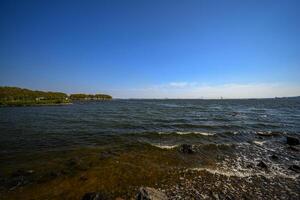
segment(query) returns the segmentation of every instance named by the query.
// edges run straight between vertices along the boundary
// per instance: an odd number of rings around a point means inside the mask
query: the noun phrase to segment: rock
[[[254,166],[252,163],[250,163],[245,166],[250,169],[255,167]]]
[[[273,155],[269,157],[273,160],[278,160],[278,156],[277,156],[273,154]]]
[[[66,161],[66,165],[68,168],[68,170],[79,170],[84,171],[88,169],[87,163],[84,163],[81,159],[77,158],[72,158]]]
[[[293,137],[287,136],[287,141],[286,139],[287,143],[287,144],[292,145],[299,145],[300,141],[299,143],[299,139]]]
[[[263,169],[268,169],[267,163],[266,165],[263,161],[261,161],[256,165],[259,167]]]
[[[89,179],[85,176],[83,175],[81,176],[80,176],[79,180],[81,181],[85,181]]]
[[[298,151],[296,152],[300,151],[300,147],[298,146],[289,146],[288,148],[293,151]]]
[[[256,132],[256,135],[261,136],[269,137],[272,136],[277,136],[281,134],[277,132],[273,132],[269,131],[267,132]]]
[[[10,175],[13,177],[24,176],[28,176],[34,173],[34,170],[27,170],[27,171],[22,169],[18,169],[20,170],[15,171]]]
[[[139,191],[136,197],[136,200],[166,200],[168,199],[165,193],[164,193],[153,188],[147,187],[142,187],[138,189],[140,190]]]
[[[102,159],[106,159],[120,155],[116,152],[115,152],[108,150],[109,151],[105,151],[101,152],[99,158]]]
[[[213,195],[214,199],[219,200],[220,199],[218,194],[216,193],[212,193],[212,197]]]
[[[102,194],[98,192],[92,192],[90,193],[86,193],[82,198],[82,200],[106,200],[109,198],[107,198]]]
[[[296,165],[293,165],[288,168],[289,169],[297,173],[300,173],[300,166]]]
[[[70,158],[72,159],[67,160],[66,165],[69,167],[77,166],[79,162],[79,160],[75,158]]]
[[[192,147],[192,145],[187,144],[183,144],[179,146],[179,152],[186,154],[190,154],[194,153],[194,151]]]

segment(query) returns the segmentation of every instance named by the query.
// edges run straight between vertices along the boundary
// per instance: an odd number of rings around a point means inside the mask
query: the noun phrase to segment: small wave
[[[184,123],[174,123],[169,125],[172,127],[175,127],[181,129],[194,128],[192,129],[198,128],[210,130],[222,129],[223,130],[240,129],[245,127],[239,126],[241,125],[227,124],[202,124]]]
[[[267,141],[253,141],[253,143],[259,145],[259,146],[263,146],[266,142]]]
[[[215,134],[216,133],[202,132],[201,132],[185,131],[187,132],[180,131],[176,131],[178,132],[158,132],[159,135],[167,135],[171,134],[184,135],[195,135],[210,136],[214,136]]]
[[[251,174],[250,173],[246,173],[235,171],[226,171],[214,169],[204,168],[191,168],[187,170],[198,171],[204,171],[208,172],[212,174],[217,174],[229,177],[233,177],[232,176],[243,178],[251,176]]]
[[[256,176],[263,176],[267,178],[271,178],[276,176],[290,179],[297,180],[300,175],[296,174],[297,175],[289,175],[282,172],[276,171],[272,171],[271,173],[267,173],[262,171],[258,172],[246,170],[245,171],[235,170],[237,169],[228,170],[214,169],[204,168],[198,167],[200,168],[190,168],[186,170],[189,171],[187,170],[196,171],[204,171],[208,172],[212,174],[217,174],[229,177],[233,177],[246,178]]]
[[[151,144],[150,142],[150,145],[157,147],[161,149],[173,149],[179,146],[180,145],[169,145],[155,144]]]
[[[185,107],[182,105],[167,103],[160,103],[162,104],[157,104],[157,105],[165,107],[174,108],[181,107]]]
[[[215,134],[215,133],[201,132],[176,132],[176,134],[182,135],[193,134],[197,135],[210,136],[214,136]]]

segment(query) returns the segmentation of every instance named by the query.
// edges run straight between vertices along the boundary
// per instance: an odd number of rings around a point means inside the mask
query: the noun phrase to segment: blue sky
[[[222,96],[226,98],[287,96],[300,95],[300,1],[296,0],[194,0],[169,0],[139,0],[135,1],[111,0],[102,1],[50,0],[37,1],[29,0],[1,0],[0,5],[0,85],[18,86],[34,89],[61,91],[69,93],[76,92],[84,92],[88,93],[105,92],[117,97],[128,98],[132,97],[149,98],[217,98]]]

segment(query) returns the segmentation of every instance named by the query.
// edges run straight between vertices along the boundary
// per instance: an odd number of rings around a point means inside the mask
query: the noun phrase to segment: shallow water
[[[10,179],[15,178],[14,172],[19,169],[34,169],[35,173],[34,177],[29,178],[38,182],[46,176],[47,187],[57,181],[64,185],[67,177],[73,177],[75,173],[82,177],[82,169],[87,170],[87,174],[97,174],[99,169],[104,170],[106,174],[114,174],[124,170],[122,181],[129,180],[133,185],[119,185],[121,174],[107,185],[100,175],[96,180],[104,184],[96,188],[93,178],[79,193],[66,192],[66,186],[63,185],[54,199],[68,194],[70,199],[90,190],[113,188],[117,185],[123,189],[112,194],[126,195],[123,190],[143,184],[161,183],[162,169],[169,171],[175,168],[182,168],[192,171],[203,171],[224,176],[242,178],[246,180],[250,177],[264,177],[272,183],[273,179],[285,181],[282,188],[286,188],[287,198],[299,198],[299,174],[287,168],[292,165],[300,165],[299,151],[290,150],[286,143],[286,136],[291,135],[299,138],[300,128],[300,99],[262,99],[260,100],[118,100],[98,102],[75,103],[71,105],[28,107],[0,107],[0,169],[4,178],[2,182],[0,172],[0,183],[5,186],[1,189],[6,194],[6,189],[15,191],[20,186],[27,188],[31,184],[37,184],[33,181],[11,183]],[[191,144],[196,153],[192,156],[178,154],[177,147],[181,144]],[[143,177],[149,173],[131,177],[129,172],[136,171],[137,167],[148,168],[154,173],[146,181]],[[268,170],[262,170],[256,167],[259,161],[264,161],[268,166]],[[72,175],[64,172],[70,168],[69,158],[77,167],[71,166]],[[53,174],[53,170],[58,176],[49,178],[48,173]],[[258,134],[269,134],[276,133],[272,136],[263,136]],[[271,155],[277,155],[276,161],[271,159]],[[173,177],[167,182],[172,185]],[[109,173],[104,167],[109,168]]]

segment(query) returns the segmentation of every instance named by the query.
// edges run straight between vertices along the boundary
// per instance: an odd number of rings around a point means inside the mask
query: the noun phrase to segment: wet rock
[[[75,158],[72,158],[70,159],[66,162],[67,167],[68,166],[69,167],[73,167],[79,165],[79,160]]]
[[[250,163],[245,166],[250,169],[255,167],[254,166],[252,163]]]
[[[164,193],[153,188],[147,187],[141,187],[139,190],[139,191],[136,197],[136,200],[166,200],[168,199],[165,193]]]
[[[10,176],[5,182],[6,187],[10,189],[8,190],[14,190],[19,187],[26,185],[30,183],[34,180],[33,176],[34,172],[33,170],[27,170],[19,169],[19,170],[12,172]]]
[[[88,169],[87,164],[88,163],[84,163],[81,159],[77,158],[72,158],[68,160],[67,159],[66,165],[69,171],[70,170],[79,170],[84,171]]]
[[[276,136],[280,135],[281,134],[277,132],[273,132],[269,131],[270,132],[256,132],[256,135],[265,137]]]
[[[114,157],[120,155],[118,153],[111,151],[107,150],[109,151],[104,151],[100,153],[99,157],[102,161],[102,159],[106,159]]]
[[[259,167],[263,169],[268,169],[268,168],[267,164],[262,161],[261,161],[256,165]]]
[[[89,179],[85,176],[83,175],[81,176],[80,176],[79,180],[81,181],[85,181]]]
[[[106,200],[109,199],[102,194],[103,193],[97,192],[90,192],[92,193],[87,193],[83,196],[81,200]]]
[[[192,147],[192,145],[187,144],[183,144],[179,146],[179,152],[186,154],[190,154],[194,153],[194,151]]]
[[[213,195],[214,199],[219,200],[220,199],[218,194],[216,193],[212,193],[212,197]]]
[[[294,137],[287,136],[286,140],[287,139],[286,141],[288,145],[299,145],[300,142],[298,141],[300,140]]]
[[[11,175],[11,177],[26,176],[28,176],[34,173],[34,171],[32,170],[26,170],[20,169],[16,171],[14,171]]]
[[[277,156],[273,154],[273,155],[269,157],[273,160],[278,160],[278,156]]]
[[[288,168],[289,169],[297,173],[300,173],[300,166],[296,165],[293,165]]]
[[[300,146],[290,146],[287,148],[293,151],[298,151],[296,152],[300,151]]]

